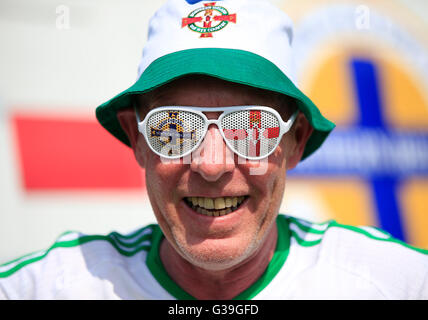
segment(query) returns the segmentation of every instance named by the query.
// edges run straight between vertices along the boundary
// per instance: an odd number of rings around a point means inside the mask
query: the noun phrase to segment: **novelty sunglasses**
[[[263,106],[236,106],[216,108],[211,108],[176,106],[166,106],[153,109],[146,116],[142,122],[136,108],[135,109],[139,131],[143,134],[148,145],[155,154],[168,159],[177,159],[188,155],[197,149],[205,137],[210,124],[216,124],[228,148],[241,157],[251,160],[260,160],[269,156],[278,146],[283,135],[290,130],[299,112],[295,112],[285,123],[278,112],[272,108]],[[208,119],[203,112],[222,112],[218,119]]]

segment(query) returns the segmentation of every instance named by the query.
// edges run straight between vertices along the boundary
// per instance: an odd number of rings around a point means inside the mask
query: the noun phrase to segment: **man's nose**
[[[199,173],[205,180],[212,182],[219,180],[223,175],[229,172],[232,172],[235,167],[234,154],[226,145],[217,126],[213,124],[211,124],[208,129],[204,140],[196,151],[192,153],[192,159],[190,167],[192,171]]]

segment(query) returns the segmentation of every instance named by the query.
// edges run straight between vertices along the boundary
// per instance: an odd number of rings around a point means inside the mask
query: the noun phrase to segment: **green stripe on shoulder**
[[[291,234],[297,242],[300,245],[304,247],[309,247],[317,245],[321,243],[322,239],[322,238],[315,240],[310,241],[306,240],[305,239],[300,237],[295,231],[291,231]]]
[[[111,244],[121,255],[129,257],[143,250],[148,251],[151,246],[151,238],[154,228],[158,228],[158,226],[153,224],[140,229],[128,235],[122,235],[116,232],[112,232],[107,235],[84,235],[77,232],[68,231],[60,235],[51,247],[45,250],[37,251],[0,265],[0,278],[4,278],[9,276],[26,266],[41,260],[47,256],[49,252],[57,248],[68,248],[75,247],[94,241],[105,241]]]
[[[405,242],[395,238],[385,231],[375,227],[369,227],[378,232],[383,234],[385,236],[377,236],[372,233],[361,227],[357,227],[338,223],[334,220],[331,225],[331,227],[336,227],[345,229],[359,233],[364,235],[371,239],[379,241],[384,241],[398,244],[403,246],[407,248],[418,252],[423,254],[428,255],[428,250],[420,248],[410,245],[409,244]]]
[[[327,229],[328,223],[313,223],[303,219],[289,216],[283,216],[287,219],[291,235],[300,246],[309,247],[317,245],[321,243],[323,235]]]
[[[301,230],[305,232],[308,232],[316,234],[324,234],[328,227],[329,221],[321,223],[316,223],[310,222],[306,220],[294,217],[289,216],[285,216],[291,224],[295,225]]]
[[[333,228],[340,228],[355,232],[377,241],[384,241],[398,244],[410,249],[424,254],[428,254],[428,250],[415,247],[393,237],[387,232],[377,227],[373,227],[369,226],[365,227],[359,227],[337,223],[335,220],[331,220],[321,223],[313,223],[303,219],[284,215],[289,222],[291,233],[293,237],[300,246],[309,247],[320,244],[323,236],[328,229]]]

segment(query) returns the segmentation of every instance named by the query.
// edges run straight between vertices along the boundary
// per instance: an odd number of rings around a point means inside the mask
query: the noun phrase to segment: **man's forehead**
[[[295,108],[293,99],[278,93],[245,85],[222,80],[214,77],[199,75],[193,75],[174,80],[146,94],[139,95],[138,100],[141,111],[148,111],[157,107],[171,105],[176,105],[202,107],[221,107],[245,105],[259,105],[273,107],[283,115],[290,115]]]

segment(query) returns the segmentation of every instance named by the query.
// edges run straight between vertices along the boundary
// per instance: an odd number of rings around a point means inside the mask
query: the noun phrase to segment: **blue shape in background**
[[[375,178],[371,179],[371,181],[374,197],[376,199],[377,211],[381,228],[385,230],[398,239],[405,240],[405,236],[403,230],[401,220],[401,212],[399,204],[397,200],[398,188],[400,182],[399,178],[383,176],[385,177]]]
[[[380,82],[378,78],[378,73],[376,67],[371,61],[361,58],[352,58],[350,64],[352,72],[354,88],[358,98],[358,102],[360,113],[360,117],[358,125],[361,128],[374,128],[388,131],[382,115],[383,102],[382,99],[382,93],[379,87]],[[385,230],[398,239],[405,241],[405,237],[401,220],[401,211],[398,203],[397,194],[397,189],[399,185],[399,179],[393,176],[387,175],[379,175],[370,179],[376,204],[380,227]]]
[[[355,90],[360,112],[360,117],[358,125],[361,127],[379,128],[386,129],[383,122],[382,111],[382,103],[378,84],[379,84],[378,74],[376,68],[370,61],[356,58],[351,59],[351,73],[353,77]]]

